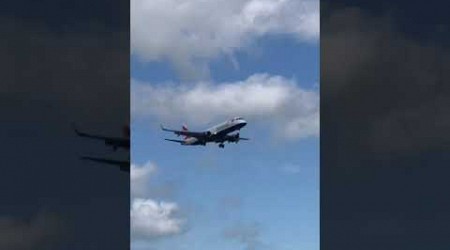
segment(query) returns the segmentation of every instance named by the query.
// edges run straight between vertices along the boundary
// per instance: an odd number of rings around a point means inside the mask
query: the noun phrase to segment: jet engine
[[[231,135],[227,138],[228,142],[233,142],[238,143],[240,139],[240,137],[239,133],[237,133],[232,135]]]

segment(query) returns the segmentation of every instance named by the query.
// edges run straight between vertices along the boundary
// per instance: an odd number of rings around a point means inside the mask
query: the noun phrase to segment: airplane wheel
[[[224,145],[222,144],[219,145],[220,148],[224,148]]]

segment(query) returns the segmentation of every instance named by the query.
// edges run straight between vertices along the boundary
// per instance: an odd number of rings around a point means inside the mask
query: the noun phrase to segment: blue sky
[[[131,209],[132,237],[132,249],[287,249],[319,250],[319,160],[318,111],[319,55],[318,31],[295,28],[299,19],[285,19],[286,14],[299,6],[297,1],[274,2],[260,1],[232,1],[230,11],[214,9],[214,17],[208,16],[207,12],[197,13],[200,1],[193,1],[175,18],[170,10],[165,15],[161,9],[170,9],[171,0],[163,6],[141,0],[132,7],[132,53],[131,57],[132,99],[132,205],[136,198],[150,202]],[[241,130],[241,136],[252,138],[237,144],[226,144],[223,150],[214,144],[194,147],[181,146],[162,139],[177,137],[159,130],[159,123],[178,129],[185,122],[191,130],[202,130],[234,116],[243,116],[249,124]],[[153,38],[142,36],[141,24],[149,21],[167,23],[165,34],[171,34],[177,42],[170,48],[170,40],[147,47],[141,45],[146,41],[153,44]],[[229,16],[247,19],[248,13],[261,18],[245,27],[245,33],[238,26],[224,29],[219,25],[222,20],[230,20]],[[176,18],[190,17],[190,15],[213,19],[204,28]],[[317,1],[306,2],[305,15],[308,21],[309,12],[318,12]],[[142,17],[152,14],[142,5],[159,9],[157,20],[148,20]],[[222,41],[204,39],[211,31]],[[156,35],[159,26],[146,27]],[[195,44],[184,41],[194,37],[199,38]],[[178,57],[175,53],[183,53],[184,57]],[[255,27],[267,27],[257,31]],[[199,50],[197,43],[203,43]],[[212,6],[200,6],[206,9]]]

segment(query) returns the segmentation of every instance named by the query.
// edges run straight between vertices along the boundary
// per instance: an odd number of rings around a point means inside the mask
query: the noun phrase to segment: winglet
[[[82,134],[77,128],[74,122],[72,122],[71,125],[72,129],[74,130],[77,135],[82,136]]]
[[[166,128],[161,124],[160,125],[161,129],[164,131],[170,131],[170,130]]]
[[[76,134],[81,137],[89,137],[89,135],[85,133],[78,130],[74,124],[73,122],[72,125],[72,126]]]

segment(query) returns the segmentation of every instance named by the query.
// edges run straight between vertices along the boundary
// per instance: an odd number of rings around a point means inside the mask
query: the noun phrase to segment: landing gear
[[[220,148],[224,148],[224,144],[222,143],[220,144],[219,145]]]

